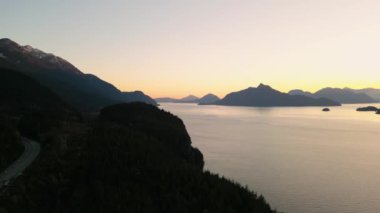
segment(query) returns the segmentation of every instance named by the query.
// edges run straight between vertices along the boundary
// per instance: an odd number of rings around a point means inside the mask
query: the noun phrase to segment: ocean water
[[[199,106],[195,104],[183,104],[163,103],[160,107],[175,114],[183,120],[192,139],[193,145],[201,150],[205,158],[205,169],[237,181],[265,197],[272,207],[282,212],[338,213],[380,212],[380,116],[370,112],[356,112],[357,107],[367,105],[345,105],[341,107],[331,107],[331,112],[322,112],[320,107],[275,107],[265,108],[243,107],[209,106]]]

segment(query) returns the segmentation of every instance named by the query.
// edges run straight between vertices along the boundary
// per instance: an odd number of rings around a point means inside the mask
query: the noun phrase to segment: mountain
[[[4,68],[0,68],[0,116],[9,115],[18,121],[17,127],[22,135],[31,138],[35,138],[39,137],[41,132],[55,129],[62,125],[62,123],[72,120],[81,120],[82,116],[71,106],[64,101],[55,93],[32,78],[20,72]]]
[[[1,61],[0,76],[0,172],[20,157],[24,149],[20,136],[33,139],[42,145],[37,158],[23,173],[6,184],[1,183],[0,195],[0,212],[57,213],[82,212],[246,212],[268,213],[274,212],[264,198],[237,183],[203,169],[204,162],[202,153],[192,145],[191,139],[182,120],[176,116],[153,105],[139,102],[117,104],[108,106],[93,114],[93,119],[88,120],[83,118],[62,98],[55,92],[27,73],[34,71],[33,63],[30,64],[31,68],[24,71],[18,71],[10,68],[23,68],[14,66],[12,59]],[[61,76],[72,75],[85,75],[74,70],[68,65],[62,65],[62,70],[54,71],[47,69],[43,72],[62,72]],[[139,91],[130,93],[119,93],[130,100],[146,96]],[[66,99],[71,101],[75,93],[67,93]],[[37,51],[31,51],[35,54],[43,54]],[[2,59],[5,54],[0,54]]]
[[[33,78],[59,95],[63,99],[73,106],[81,110],[97,110],[104,106],[123,102],[140,101],[149,100],[149,103],[155,103],[153,99],[146,97],[140,93],[133,95],[133,92],[128,95],[124,94],[110,83],[106,82],[91,74],[85,74],[69,62],[55,55],[41,51],[30,46],[22,46],[9,39],[0,39],[0,67],[12,68],[25,74]],[[132,96],[135,97],[144,97],[132,100],[127,98]]]
[[[153,105],[157,105],[156,101],[149,96],[145,94],[141,91],[134,91],[132,92],[122,92],[122,96],[123,96],[125,100],[128,100],[128,102],[142,102],[147,103]]]
[[[160,98],[156,98],[155,101],[159,102],[163,102],[178,103],[198,103],[199,98],[193,95],[189,95],[180,99],[171,98],[167,97]]]
[[[367,94],[369,96],[379,102],[380,102],[380,89],[369,88],[357,90],[359,92]]]
[[[347,88],[342,89],[338,88],[331,88],[327,87],[329,88],[324,88],[314,93],[314,94],[306,91],[298,90],[299,89],[289,91],[288,94],[293,95],[302,95],[314,98],[327,98],[335,101],[341,103],[345,104],[364,103],[371,103],[378,102],[378,101],[363,92],[360,92],[363,90],[354,90]]]
[[[62,114],[73,113],[74,111],[72,107],[66,103],[59,97],[53,92],[30,77],[26,75],[16,71],[9,69],[0,67],[0,112],[24,113],[39,112],[50,112],[51,116],[57,116]]]
[[[221,99],[217,96],[213,94],[210,93],[206,95],[199,99],[198,102],[200,104],[208,104],[213,103]]]
[[[22,144],[20,135],[14,123],[18,121],[17,125],[20,130],[21,131],[26,134],[37,128],[42,129],[53,126],[58,123],[53,120],[65,118],[71,116],[75,116],[75,112],[54,93],[50,91],[30,77],[16,71],[4,68],[0,68],[0,148],[0,173],[20,156],[24,150],[24,146]],[[38,119],[32,119],[33,117]],[[27,131],[23,131],[27,128]]]
[[[38,137],[41,131],[49,131],[60,127],[62,123],[72,120],[80,120],[80,115],[76,111],[53,92],[25,74],[9,69],[0,67],[0,148],[0,173],[20,156],[25,149],[21,142],[21,135],[33,138]]]
[[[213,94],[209,93],[201,98],[196,97],[198,96],[191,95],[184,97],[180,99],[171,98],[167,97],[160,98],[156,98],[155,101],[163,103],[165,102],[172,103],[190,103],[207,104],[212,103],[218,100],[220,100],[220,98]]]
[[[377,101],[363,93],[358,93],[351,91],[343,89],[337,88],[325,88],[318,91],[313,94],[313,97],[322,98],[326,98],[334,100],[340,103],[350,104],[355,103],[373,103]]]
[[[345,90],[348,90],[353,91],[357,93],[363,93],[367,95],[373,99],[378,102],[380,102],[380,89],[369,88],[361,89],[355,89],[345,88]]]
[[[56,213],[87,212],[208,212],[270,213],[274,212],[264,198],[237,183],[203,169],[204,163],[202,153],[192,146],[190,137],[182,120],[170,113],[149,104],[136,102],[113,105],[101,110],[98,117],[90,122],[84,120],[74,121],[68,121],[64,120],[64,124],[48,131],[43,131],[40,138],[36,139],[41,145],[41,151],[35,161],[18,177],[11,181],[9,186],[1,188],[0,205],[0,212]],[[4,168],[19,156],[23,148],[20,144],[18,131],[12,133],[7,129],[0,128],[0,168]]]
[[[158,138],[166,142],[172,151],[175,150],[171,155],[179,159],[183,159],[201,169],[203,168],[204,162],[202,153],[197,149],[191,146],[191,140],[186,130],[183,122],[179,118],[161,110],[155,106],[137,102],[135,103],[126,103],[109,106],[101,110],[100,115],[100,120],[108,122],[114,122],[121,125],[129,125],[134,124],[133,128],[140,132],[149,132],[150,136]]]
[[[187,102],[191,103],[191,102],[195,103],[197,102],[199,98],[193,95],[189,95],[187,96],[182,98],[178,101],[186,103]]]
[[[296,89],[289,91],[288,94],[293,95],[301,95],[309,97],[312,97],[313,95],[312,93],[298,89]]]
[[[91,120],[82,119],[70,106],[56,94],[31,77],[17,71],[0,67],[0,172],[20,157],[24,149],[20,136],[33,139],[42,145],[36,160],[19,176],[15,178],[6,186],[1,185],[0,212],[60,213],[77,212],[206,212],[221,212],[224,208],[231,212],[250,212],[267,213],[274,212],[264,198],[242,186],[218,175],[203,170],[204,162],[202,153],[192,145],[191,139],[182,120],[176,116],[153,105],[139,102],[118,104],[105,107]]]
[[[340,106],[340,104],[334,101],[325,98],[321,98],[317,99],[308,97],[301,95],[291,95],[284,93],[278,91],[273,89],[269,86],[261,84],[256,88],[250,87],[244,90],[239,91],[231,93],[227,95],[222,99],[213,103],[216,105],[239,106],[256,106],[260,107],[277,106]]]
[[[166,103],[164,102],[174,103],[178,102],[178,99],[176,99],[168,97],[164,97],[160,98],[155,98],[156,103],[157,102],[159,102]]]

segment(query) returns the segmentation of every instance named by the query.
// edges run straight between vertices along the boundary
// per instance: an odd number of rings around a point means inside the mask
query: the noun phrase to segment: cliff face
[[[176,156],[180,160],[184,160],[202,169],[204,164],[203,156],[199,150],[191,146],[191,140],[189,135],[186,130],[185,126],[181,119],[171,114],[152,105],[136,102],[138,103],[122,104],[114,105],[103,109],[100,113],[100,119],[104,122],[113,122],[137,131],[154,137],[166,146],[170,151],[172,156]]]

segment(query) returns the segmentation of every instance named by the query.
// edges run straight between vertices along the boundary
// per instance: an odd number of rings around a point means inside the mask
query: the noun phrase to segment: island
[[[236,106],[248,106],[263,107],[286,106],[341,106],[341,104],[335,101],[325,98],[315,98],[309,97],[302,95],[292,95],[285,93],[283,93],[270,87],[270,86],[261,84],[256,88],[252,87],[239,91],[231,93],[227,95],[222,99],[211,104],[215,105]]]
[[[328,87],[318,90],[317,92],[313,93],[297,89],[289,91],[288,94],[295,95],[303,95],[308,97],[317,98],[327,98],[334,101],[345,104],[366,103],[373,103],[380,102],[367,94],[363,92],[347,88],[342,89],[340,88],[334,88]]]
[[[209,104],[213,103],[221,99],[217,96],[211,93],[210,93],[208,94],[207,94],[198,100],[198,104],[202,105]]]
[[[363,112],[367,111],[371,111],[375,112],[378,111],[378,108],[373,106],[366,106],[368,107],[363,107],[357,108],[357,111]]]
[[[167,97],[157,98],[154,100],[160,103],[196,103],[202,105],[211,104],[221,99],[217,96],[211,93],[209,93],[199,98],[198,97],[193,95],[189,95],[185,97],[178,99]]]

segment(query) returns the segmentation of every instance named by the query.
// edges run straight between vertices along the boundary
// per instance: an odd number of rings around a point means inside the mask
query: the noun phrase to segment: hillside
[[[160,102],[163,103],[174,103],[178,102],[178,99],[167,97],[162,97],[160,98],[155,98],[155,102],[156,100],[159,104]]]
[[[199,99],[199,98],[193,95],[188,95],[188,96],[178,99],[167,97],[157,98],[155,99],[158,103],[159,102],[166,103],[164,102],[173,103],[198,103]]]
[[[73,65],[67,61],[50,53],[46,53],[30,46],[22,46],[9,39],[0,39],[0,52],[2,56],[0,59],[0,67],[12,68],[21,72],[33,78],[59,95],[63,99],[73,106],[80,110],[88,111],[89,110],[97,110],[105,106],[117,103],[137,101],[144,101],[149,100],[150,103],[155,103],[153,99],[140,94],[132,96],[137,99],[128,99],[133,92],[126,96],[119,90],[111,84],[100,79],[96,76],[89,74],[85,74]]]
[[[344,103],[348,104],[353,103],[373,103],[377,101],[363,93],[357,93],[352,91],[336,88],[324,88],[314,93],[313,96],[314,97],[324,98],[328,98],[336,101],[340,103]]]
[[[77,118],[78,114],[67,104],[60,99],[57,95],[31,78],[21,73],[10,69],[0,68],[0,140],[1,144],[0,153],[0,172],[23,153],[24,148],[21,142],[20,132],[31,137],[36,137],[39,131],[46,131],[58,126],[64,120],[71,118]]]
[[[208,104],[213,103],[221,99],[217,96],[213,94],[210,93],[206,95],[199,99],[198,102],[200,104]]]
[[[6,168],[21,155],[24,149],[24,148],[21,142],[21,139],[16,129],[12,124],[15,122],[10,119],[10,118],[0,114],[0,141],[1,146],[0,151],[0,172],[4,170]]]
[[[149,96],[145,94],[141,91],[135,91],[131,92],[122,92],[122,95],[125,100],[128,100],[128,102],[142,102],[147,103],[153,105],[157,105],[156,101]]]
[[[354,90],[346,88],[345,89],[335,88],[324,88],[314,93],[312,93],[300,90],[293,90],[289,91],[290,96],[291,95],[303,95],[308,97],[317,98],[327,98],[335,101],[341,103],[345,104],[364,103],[374,103],[379,101],[375,99],[370,96],[371,95],[366,94],[365,90]],[[374,90],[368,90],[369,91],[367,92],[372,91]]]
[[[207,104],[212,103],[218,100],[220,100],[220,98],[213,94],[209,93],[200,98],[197,98],[199,97],[193,95],[189,95],[185,97],[178,99],[167,97],[158,98],[154,99],[158,102],[165,103],[190,103]]]
[[[65,121],[72,120],[76,120],[80,119],[80,115],[70,106],[60,99],[57,95],[28,76],[16,71],[8,69],[0,68],[0,142],[1,146],[0,151],[0,172],[23,153],[24,148],[21,142],[20,134],[33,138],[41,137],[40,133],[50,131],[56,128],[60,128]]]
[[[197,96],[191,95],[189,95],[187,96],[180,99],[179,98],[179,102],[188,103],[194,103],[198,102],[199,98]]]
[[[54,213],[59,212],[199,212],[273,212],[264,198],[235,183],[203,170],[204,163],[202,153],[192,146],[190,138],[183,123],[179,118],[152,105],[143,103],[127,103],[114,105],[102,109],[99,115],[87,121],[76,117],[75,111],[71,110],[68,105],[52,92],[29,77],[11,70],[3,70],[9,84],[2,84],[2,106],[13,106],[2,111],[1,125],[7,125],[0,130],[0,146],[7,149],[0,149],[1,154],[0,163],[3,168],[19,156],[21,149],[18,138],[20,134],[33,138],[42,144],[40,155],[24,173],[12,182],[10,187],[3,189],[0,196],[0,212]],[[49,112],[68,112],[71,116],[53,116]],[[62,109],[56,111],[60,105]]]
[[[293,95],[301,95],[309,97],[311,97],[314,95],[310,92],[305,91],[298,89],[293,89],[295,90],[290,90],[288,93],[288,94]]]
[[[363,93],[367,95],[373,99],[377,102],[380,102],[380,89],[370,88],[360,89],[356,89],[344,88],[347,90],[353,91],[357,93]]]
[[[0,67],[0,100],[2,100],[0,103],[0,112],[17,111],[17,112],[22,111],[48,111],[56,115],[73,111],[71,107],[67,104],[53,92],[30,77],[21,73],[17,71]]]
[[[331,100],[323,98],[316,99],[301,95],[291,95],[277,91],[266,85],[261,84],[256,88],[251,87],[237,92],[231,93],[227,95],[222,99],[213,103],[216,105],[239,106],[256,106],[260,107],[275,106],[339,106],[340,104]]]

